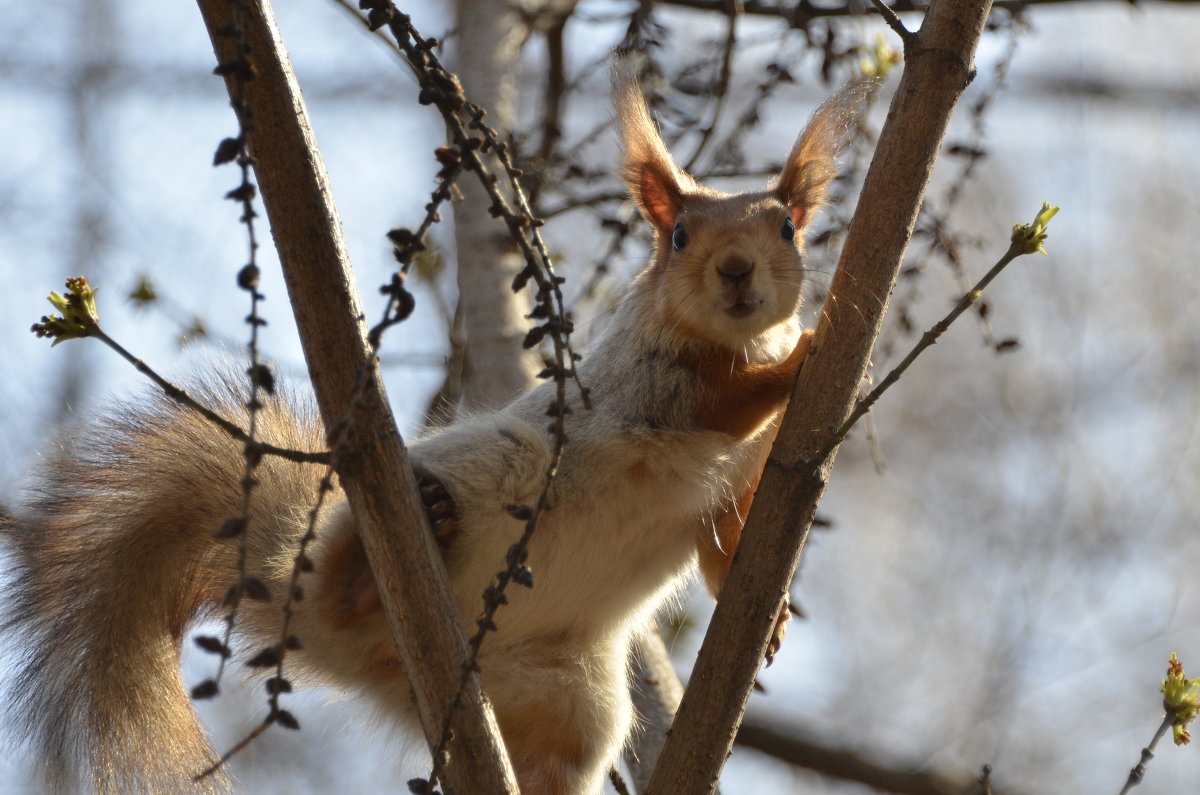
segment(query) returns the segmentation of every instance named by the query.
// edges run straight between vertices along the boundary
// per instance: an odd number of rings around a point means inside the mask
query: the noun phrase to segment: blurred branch
[[[861,784],[879,791],[901,795],[965,795],[979,792],[977,778],[965,776],[959,777],[910,766],[885,764],[865,753],[821,742],[804,729],[765,722],[751,718],[739,730],[736,743],[797,767],[804,768],[828,777]],[[1015,791],[1007,790],[1008,795],[1018,795]]]
[[[701,130],[701,137],[692,153],[683,166],[684,171],[692,171],[712,139],[722,116],[728,97],[732,71],[732,62],[737,43],[737,22],[741,4],[740,0],[724,0],[724,11],[727,17],[726,34],[722,50],[718,81],[712,92],[714,105],[708,122]]]
[[[137,370],[159,386],[168,397],[192,409],[233,438],[246,444],[248,449],[253,449],[262,454],[275,456],[298,463],[327,463],[329,459],[329,452],[321,451],[310,452],[282,448],[253,439],[245,430],[198,401],[180,387],[168,381],[142,360],[134,355],[103,331],[100,326],[96,325],[91,335],[97,338],[134,366]]]
[[[531,206],[537,207],[544,178],[557,152],[562,136],[562,111],[568,87],[566,76],[564,45],[564,34],[567,17],[563,17],[555,22],[545,33],[547,52],[547,69],[545,95],[543,103],[544,111],[541,123],[541,140],[536,154],[527,173],[527,191]]]
[[[743,13],[751,15],[780,17],[799,27],[814,19],[835,17],[874,16],[880,13],[866,4],[853,1],[838,5],[816,5],[808,0],[800,0],[794,3],[766,2],[759,0],[745,0],[742,6]],[[714,12],[724,12],[726,0],[659,0],[662,5]],[[992,7],[1012,12],[1035,6],[1086,1],[1082,0],[998,0]],[[925,3],[915,3],[910,0],[901,0],[890,5],[892,11],[901,13],[915,11],[926,12],[930,5]],[[1157,0],[1161,2],[1183,5],[1196,5],[1200,0]]]
[[[651,621],[644,628],[635,645],[631,669],[632,679],[630,690],[639,722],[626,747],[624,757],[637,792],[644,792],[649,782],[683,693],[683,688],[673,668],[668,651],[655,621]]]
[[[521,345],[527,333],[529,304],[525,295],[508,288],[527,261],[527,251],[511,232],[495,224],[490,208],[499,204],[496,195],[512,200],[512,188],[499,182],[488,186],[476,180],[464,180],[459,186],[462,196],[453,206],[457,275],[466,349],[461,389],[463,399],[482,408],[496,408],[535,385],[542,361],[535,351]],[[487,112],[487,123],[508,142],[517,120],[516,64],[532,26],[515,4],[490,0],[459,0],[454,7],[459,40],[453,69],[467,96]],[[490,173],[502,174],[504,170],[495,154],[471,152]],[[461,146],[467,135],[457,136],[445,108],[443,115],[451,129],[450,140]],[[431,85],[427,77],[421,77],[423,89]]]

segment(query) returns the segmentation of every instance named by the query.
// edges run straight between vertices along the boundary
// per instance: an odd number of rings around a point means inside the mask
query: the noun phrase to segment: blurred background
[[[721,780],[724,793],[870,792],[966,792],[987,763],[995,793],[1116,793],[1161,719],[1160,686],[1171,651],[1200,673],[1200,443],[1200,270],[1200,160],[1200,3],[1078,1],[998,8],[977,57],[978,73],[956,112],[874,365],[879,379],[1005,250],[1012,224],[1030,221],[1044,200],[1060,206],[1043,256],[1018,259],[987,293],[987,312],[967,314],[909,372],[843,446],[793,593],[807,618],[794,624],[748,713],[760,747],[737,746]],[[237,183],[232,167],[212,168],[212,150],[236,128],[197,9],[143,0],[52,0],[8,8],[0,32],[0,450],[0,504],[12,506],[54,434],[86,432],[87,418],[107,402],[145,392],[141,377],[101,345],[86,340],[51,348],[28,332],[66,276],[84,274],[97,287],[106,331],[175,381],[241,353],[246,305],[233,280],[245,257],[245,234],[225,193]],[[649,245],[612,173],[617,152],[607,104],[606,53],[624,41],[650,54],[649,94],[678,159],[724,190],[764,184],[814,107],[894,36],[873,16],[810,14],[748,1],[732,26],[721,2],[526,4],[518,18],[531,30],[512,59],[514,142],[542,183],[536,200],[584,342],[595,336]],[[442,124],[394,53],[335,0],[291,0],[276,9],[328,168],[369,316],[393,265],[386,230],[420,223],[438,166],[431,151],[445,141]],[[297,698],[303,733],[270,732],[241,756],[235,769],[244,792],[383,792],[424,771],[419,745],[374,722],[369,711],[322,690]],[[388,334],[383,356],[390,395],[405,436],[419,434],[434,398],[460,399],[455,230],[449,212],[420,263],[415,316]],[[892,74],[863,123],[832,206],[817,220],[811,252],[808,313],[818,307],[896,76]],[[264,246],[265,349],[283,375],[303,385],[305,369],[278,269]],[[1163,745],[1138,792],[1192,792],[1200,778],[1200,751]],[[457,63],[462,17],[500,5],[465,1],[406,8],[423,34],[444,38],[447,63]],[[668,623],[668,642],[685,681],[712,606],[698,588]],[[219,744],[229,745],[262,717],[258,686],[204,708]],[[0,744],[0,794],[34,792],[19,746]],[[209,659],[186,660],[188,682],[204,678]]]

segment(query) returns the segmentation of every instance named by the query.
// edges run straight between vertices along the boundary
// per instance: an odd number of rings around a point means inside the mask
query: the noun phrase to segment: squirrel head
[[[612,63],[614,103],[623,148],[622,177],[641,213],[654,230],[655,258],[647,276],[663,323],[688,337],[739,350],[754,337],[795,316],[800,304],[803,267],[803,235],[835,175],[835,159],[845,145],[853,121],[871,83],[857,80],[820,107],[795,143],[778,178],[763,190],[730,195],[702,185],[674,163],[652,120],[629,60],[619,57]]]

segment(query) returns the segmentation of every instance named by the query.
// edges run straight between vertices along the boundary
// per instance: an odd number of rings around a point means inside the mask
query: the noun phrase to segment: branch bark
[[[777,615],[792,578],[834,458],[833,436],[852,410],[874,346],[930,174],[953,107],[970,78],[972,58],[992,3],[987,0],[934,0],[919,31],[905,46],[905,69],[880,138],[810,352],[800,374],[767,465],[737,553],[648,793],[712,792],[731,747]]]
[[[415,481],[366,340],[363,313],[324,168],[297,83],[267,0],[247,0],[245,25],[257,76],[246,85],[255,127],[248,137],[257,176],[279,255],[321,413],[328,428],[346,417],[360,370],[369,367],[370,379],[355,410],[351,449],[338,473],[358,525],[415,700],[421,724],[431,746],[440,738],[443,717],[456,692],[468,651],[447,579],[420,504]],[[518,789],[491,710],[475,674],[464,694],[464,706],[453,716],[447,788],[460,793],[515,793]],[[232,39],[217,34],[232,19],[229,0],[198,0],[220,64],[233,58]]]

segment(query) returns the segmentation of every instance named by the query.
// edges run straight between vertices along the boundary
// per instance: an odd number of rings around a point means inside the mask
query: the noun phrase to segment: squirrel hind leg
[[[629,648],[617,640],[581,649],[563,636],[551,633],[539,638],[527,638],[518,646],[495,646],[480,659],[484,684],[494,704],[496,717],[522,792],[526,795],[572,795],[599,791],[608,770],[615,761],[633,723],[633,707],[628,695],[626,663]]]
[[[513,708],[497,708],[497,718],[516,773],[521,792],[527,795],[570,795],[574,793],[595,791],[599,784],[594,771],[601,766],[589,732],[574,717],[569,706],[557,698],[543,697]]]

